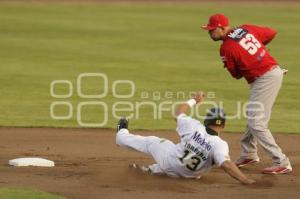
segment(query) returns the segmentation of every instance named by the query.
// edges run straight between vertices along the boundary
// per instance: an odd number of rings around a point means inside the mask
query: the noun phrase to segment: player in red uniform
[[[222,14],[214,14],[209,19],[209,23],[201,28],[209,31],[209,34],[212,40],[216,41],[223,40],[220,50],[220,55],[225,67],[235,79],[239,79],[244,77],[250,85],[250,96],[249,103],[247,107],[247,125],[245,133],[241,140],[241,153],[240,157],[236,162],[237,166],[241,167],[253,163],[259,162],[259,158],[257,154],[257,142],[261,145],[268,155],[272,157],[273,162],[273,166],[264,169],[262,173],[271,174],[289,173],[293,170],[289,160],[276,143],[268,127],[268,123],[270,119],[272,107],[279,91],[282,83],[283,76],[286,71],[280,68],[276,60],[270,55],[265,46],[275,37],[276,33],[273,29],[267,27],[263,27],[252,25],[242,25],[232,29],[229,25],[227,17]]]

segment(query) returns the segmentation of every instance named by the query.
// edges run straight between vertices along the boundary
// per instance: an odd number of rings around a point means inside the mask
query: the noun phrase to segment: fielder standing
[[[131,165],[134,167],[153,174],[165,174],[174,177],[199,178],[210,170],[214,166],[220,166],[231,176],[244,184],[253,184],[255,181],[246,177],[230,159],[228,144],[218,136],[223,130],[225,126],[225,114],[222,109],[217,108],[213,108],[207,115],[203,125],[197,120],[190,117],[185,114],[188,110],[191,107],[202,101],[204,97],[201,91],[192,99],[180,105],[176,111],[177,131],[182,142],[175,144],[168,140],[153,136],[143,136],[131,134],[128,129],[128,120],[124,118],[120,119],[117,129],[116,141],[117,145],[130,148],[152,156],[156,163],[148,166],[139,166],[135,164]]]
[[[239,79],[244,77],[250,85],[250,95],[249,104],[247,108],[247,125],[245,133],[241,140],[241,155],[235,164],[240,167],[253,163],[259,162],[259,158],[257,154],[257,141],[273,160],[273,166],[264,169],[262,173],[271,174],[291,173],[292,168],[289,160],[276,143],[268,127],[272,108],[282,83],[283,76],[286,71],[280,68],[276,60],[270,55],[265,46],[275,37],[276,33],[273,29],[266,27],[261,27],[253,25],[242,25],[232,29],[229,25],[227,17],[222,14],[215,14],[209,18],[209,23],[201,28],[209,31],[210,38],[215,41],[223,41],[220,50],[220,55],[225,67],[235,79]]]

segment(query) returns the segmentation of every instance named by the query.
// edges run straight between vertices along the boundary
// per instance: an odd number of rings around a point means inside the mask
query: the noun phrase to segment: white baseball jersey
[[[184,177],[191,178],[199,178],[205,173],[209,171],[214,165],[221,166],[222,163],[227,160],[230,160],[229,153],[229,148],[227,143],[217,136],[215,132],[210,129],[208,129],[197,120],[193,119],[185,114],[182,114],[177,117],[177,131],[181,138],[181,142],[175,145],[175,150],[168,151],[168,157],[165,161],[165,165],[177,175]],[[211,134],[215,133],[215,135]]]

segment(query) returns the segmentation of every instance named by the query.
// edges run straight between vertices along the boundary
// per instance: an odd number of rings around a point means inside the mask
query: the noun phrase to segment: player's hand
[[[281,68],[282,71],[284,75],[286,75],[288,71],[289,70]]]
[[[206,95],[202,92],[204,91],[199,91],[194,95],[193,99],[195,99],[197,103],[197,104],[203,101],[205,96]]]

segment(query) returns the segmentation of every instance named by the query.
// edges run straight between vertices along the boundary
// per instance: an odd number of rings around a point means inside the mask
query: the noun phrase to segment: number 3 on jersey
[[[184,153],[184,155],[180,158],[179,159],[189,170],[194,171],[196,170],[198,166],[201,162],[201,160],[199,156],[195,155],[188,150],[185,150]]]
[[[246,51],[248,51],[249,54],[254,55],[258,50],[261,46],[260,42],[255,38],[255,36],[249,33],[245,35],[246,36],[242,38],[239,43]]]

